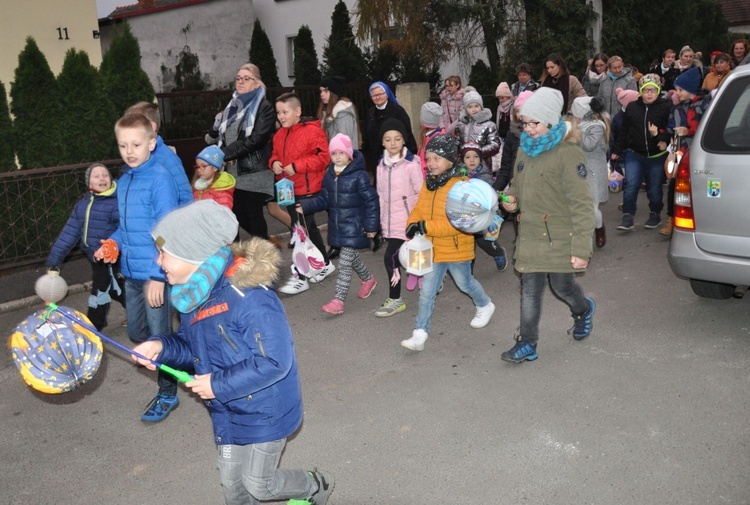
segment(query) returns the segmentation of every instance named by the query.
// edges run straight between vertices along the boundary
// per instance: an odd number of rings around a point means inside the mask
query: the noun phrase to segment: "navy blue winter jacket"
[[[156,262],[157,252],[151,233],[157,222],[168,213],[178,207],[178,192],[176,182],[167,170],[152,157],[146,163],[125,173],[118,179],[117,192],[120,225],[111,238],[117,242],[120,250],[121,273],[127,278],[144,281],[151,280],[166,282],[163,272]]]
[[[109,190],[98,194],[89,190],[86,195],[77,202],[70,217],[52,247],[46,262],[47,266],[59,267],[69,252],[78,244],[86,255],[89,261],[94,261],[93,254],[101,245],[100,241],[109,238],[117,228],[119,223],[118,203],[116,192],[116,184],[115,181]]]
[[[332,162],[325,173],[321,191],[316,197],[299,201],[306,214],[328,209],[328,245],[336,247],[348,247],[356,249],[370,248],[370,240],[365,234],[369,232],[375,233],[380,229],[379,217],[380,211],[378,194],[370,182],[369,176],[365,169],[365,161],[361,152],[355,149],[353,161],[337,176]]]
[[[270,286],[278,275],[279,253],[270,242],[255,238],[232,247],[240,262],[233,266],[231,261],[221,278],[214,285],[207,301],[193,312],[181,315],[181,323],[177,334],[155,336],[149,340],[160,340],[164,346],[158,360],[171,366],[200,374],[211,374],[211,386],[216,399],[204,401],[212,419],[215,443],[244,445],[278,440],[294,433],[301,424],[303,416],[301,391],[292,335],[282,303]]]

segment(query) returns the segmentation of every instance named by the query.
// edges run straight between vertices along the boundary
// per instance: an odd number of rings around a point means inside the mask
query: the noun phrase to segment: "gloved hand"
[[[410,223],[407,227],[405,232],[407,239],[411,239],[418,233],[423,234],[421,235],[426,235],[426,225],[425,221],[419,221],[414,223]]]
[[[102,259],[106,263],[115,263],[119,256],[119,249],[117,243],[111,239],[107,239],[103,241],[99,250],[95,254],[96,259]]]

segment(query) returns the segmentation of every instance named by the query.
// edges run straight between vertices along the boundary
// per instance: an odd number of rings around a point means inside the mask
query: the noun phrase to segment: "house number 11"
[[[59,27],[57,28],[58,34],[58,39],[61,40],[69,40],[68,32],[67,27],[63,28]],[[64,33],[64,38],[63,36]]]

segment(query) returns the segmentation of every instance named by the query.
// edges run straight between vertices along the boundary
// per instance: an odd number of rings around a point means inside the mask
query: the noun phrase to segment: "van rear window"
[[[728,86],[712,105],[712,110],[708,123],[704,129],[701,145],[705,151],[715,153],[730,153],[735,154],[750,153],[750,76],[730,82]]]

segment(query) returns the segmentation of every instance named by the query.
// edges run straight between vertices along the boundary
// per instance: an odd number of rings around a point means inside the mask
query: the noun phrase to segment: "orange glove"
[[[106,239],[102,244],[98,252],[98,256],[102,258],[105,263],[115,263],[119,256],[119,248],[116,242],[112,239]]]

